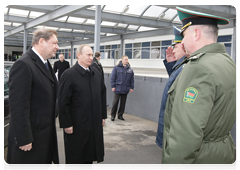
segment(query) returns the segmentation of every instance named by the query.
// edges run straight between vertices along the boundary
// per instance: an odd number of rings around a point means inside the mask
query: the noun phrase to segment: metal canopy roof
[[[94,43],[95,11],[95,6],[87,5],[8,5],[4,11],[4,45],[17,46],[23,46],[23,42],[24,36],[23,32],[25,28],[27,32],[27,46],[31,46],[32,36],[32,32],[39,27],[48,27],[57,30],[58,34],[59,46],[66,46],[71,44],[75,45],[85,43]],[[181,27],[181,23],[178,17],[175,5],[101,5],[101,42],[111,41],[124,39],[140,38],[163,35],[172,34],[172,27],[173,25]],[[221,16],[230,19],[230,24],[224,26],[220,26],[220,28],[226,28],[235,27],[236,10],[233,6],[221,5],[180,5],[184,8],[211,14]]]

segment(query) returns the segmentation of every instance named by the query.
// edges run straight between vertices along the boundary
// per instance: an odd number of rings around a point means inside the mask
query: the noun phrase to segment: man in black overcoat
[[[49,59],[55,56],[56,51],[59,49],[57,37],[57,32],[54,30],[43,28],[35,31],[33,35],[32,47],[30,47],[24,55],[17,60],[10,70],[9,85],[9,96],[10,112],[11,114],[8,141],[8,149],[7,162],[11,164],[44,164],[59,163],[55,119],[56,96],[57,92],[57,81],[51,66],[48,60]]]
[[[59,61],[54,62],[54,66],[53,69],[54,67],[54,72],[56,73],[58,69],[58,81],[60,81],[61,76],[64,71],[69,68],[70,68],[69,62],[64,60],[64,56],[63,54],[59,54]]]
[[[60,127],[65,129],[64,130],[66,164],[86,164],[93,163],[93,161],[102,162],[104,159],[104,152],[103,129],[107,116],[106,103],[106,89],[100,73],[96,68],[90,66],[93,59],[93,53],[91,47],[86,45],[82,45],[77,48],[76,55],[78,58],[78,62],[72,67],[66,70],[62,75],[60,82],[58,95],[59,109],[59,115]]]
[[[100,62],[101,57],[101,53],[99,52],[95,52],[95,57],[93,59],[91,66],[97,68],[97,69],[101,74],[104,80],[104,74],[102,64]]]

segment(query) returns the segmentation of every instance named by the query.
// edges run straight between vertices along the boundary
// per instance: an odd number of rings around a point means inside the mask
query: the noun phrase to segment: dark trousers
[[[65,164],[65,170],[91,170],[92,168],[92,166],[93,162],[86,162],[86,163],[74,165],[69,164]]]
[[[118,106],[119,101],[120,99],[120,106],[118,110],[118,116],[122,116],[124,112],[125,108],[125,106],[127,98],[127,94],[118,94],[114,93],[114,99],[112,104],[111,117],[114,118],[115,118]]]

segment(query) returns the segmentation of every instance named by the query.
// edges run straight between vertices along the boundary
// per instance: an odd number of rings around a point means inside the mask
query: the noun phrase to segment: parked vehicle
[[[15,62],[4,62],[4,146],[5,148],[8,144],[8,133],[9,129],[10,115],[11,115],[9,111],[9,88],[8,84],[9,74],[11,68],[14,63]]]

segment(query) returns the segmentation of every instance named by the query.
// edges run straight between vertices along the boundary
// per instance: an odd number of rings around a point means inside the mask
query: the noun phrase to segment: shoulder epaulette
[[[189,60],[194,60],[198,59],[206,53],[204,52],[202,53],[200,53],[194,56],[190,57],[189,56]]]
[[[182,60],[182,64],[181,62],[176,68],[175,66],[175,70],[179,68],[179,67],[188,63],[189,62],[189,58],[185,57],[183,61]]]

